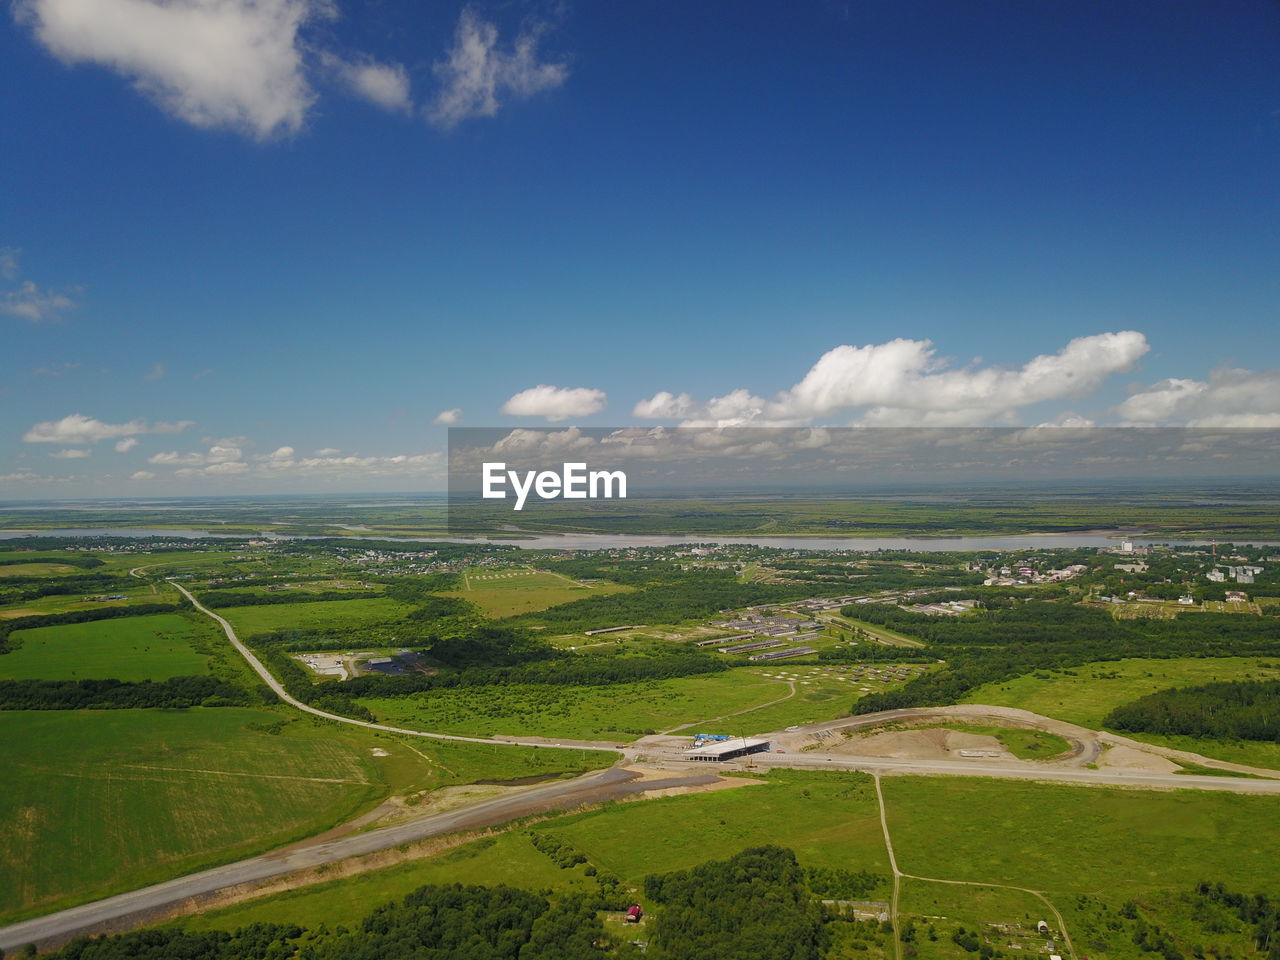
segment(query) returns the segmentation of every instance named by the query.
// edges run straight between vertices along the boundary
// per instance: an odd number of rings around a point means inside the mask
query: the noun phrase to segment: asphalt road
[[[338,715],[315,708],[291,696],[274,676],[240,640],[229,622],[199,602],[185,587],[170,578],[170,583],[192,603],[195,609],[215,620],[222,628],[228,639],[268,687],[282,700],[295,708],[319,717],[347,724],[413,736],[435,739],[487,744],[548,747],[552,746],[619,753],[618,748],[612,744],[590,741],[556,740],[534,737],[505,737],[501,739],[480,738],[407,729]]]
[[[240,884],[251,883],[445,834],[501,824],[519,818],[585,804],[616,800],[645,791],[710,784],[719,778],[712,772],[701,771],[675,774],[669,778],[641,780],[636,773],[616,767],[568,780],[541,785],[451,811],[320,843],[305,843],[0,928],[0,952],[16,951],[31,942],[51,947],[81,935],[130,929],[192,898],[199,898]]]

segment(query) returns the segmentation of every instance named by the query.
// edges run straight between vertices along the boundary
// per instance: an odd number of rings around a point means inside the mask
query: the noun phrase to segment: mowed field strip
[[[562,574],[528,568],[488,570],[481,568],[463,572],[463,589],[442,593],[442,595],[460,597],[476,605],[485,616],[498,618],[543,610],[553,606],[593,596],[601,596],[626,591],[631,588],[607,581],[599,581],[588,584],[582,583]]]

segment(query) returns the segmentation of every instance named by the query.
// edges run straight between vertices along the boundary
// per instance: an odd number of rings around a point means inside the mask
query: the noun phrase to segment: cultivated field
[[[231,622],[241,637],[249,637],[255,634],[281,629],[296,628],[305,629],[322,628],[358,627],[382,623],[399,619],[411,611],[412,607],[388,598],[372,598],[321,602],[302,602],[225,608],[215,611]]]
[[[426,790],[473,781],[583,770],[612,762],[612,755],[415,740],[301,719],[282,711],[227,708],[180,710],[0,711],[0,769],[5,770],[5,789],[0,792],[0,922],[10,921],[250,855],[317,834],[370,808],[389,795],[416,797]]]
[[[192,639],[214,639],[214,627],[205,617],[200,620],[176,614],[159,614],[28,629],[12,634],[18,648],[0,658],[0,679],[37,679],[56,680],[113,678],[126,681],[161,680],[176,676],[200,675],[208,672],[208,658],[192,648]]]
[[[524,568],[490,570],[482,568],[465,572],[463,589],[443,594],[462,598],[474,603],[487,617],[498,618],[536,611],[588,597],[623,592],[630,588],[607,581],[601,581],[585,584],[561,574]]]

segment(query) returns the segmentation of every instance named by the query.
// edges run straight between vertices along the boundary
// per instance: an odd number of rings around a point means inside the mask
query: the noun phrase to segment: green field
[[[906,776],[882,780],[899,869],[918,876],[1008,884],[1067,895],[1092,894],[1117,902],[1148,890],[1188,890],[1202,879],[1224,879],[1235,889],[1280,894],[1280,874],[1276,870],[1275,850],[1280,849],[1280,798],[1243,796],[1208,791],[1158,791],[1050,785],[1020,781]]]
[[[204,618],[200,622],[178,614],[159,614],[19,630],[11,636],[18,648],[0,658],[0,679],[40,679],[55,680],[112,678],[126,681],[161,680],[176,676],[200,675],[209,672],[208,658],[192,649],[192,639],[214,637],[215,626]]]
[[[581,599],[626,591],[631,588],[607,581],[597,581],[590,584],[581,583],[561,574],[524,568],[504,569],[490,569],[480,568],[465,572],[463,589],[442,594],[463,598],[474,604],[488,617],[498,618],[536,611]]]
[[[1065,916],[1078,950],[1092,956],[1137,956],[1126,939],[1109,950],[1090,946],[1085,931],[1098,935],[1099,900],[1114,910],[1131,896],[1149,905],[1189,892],[1200,879],[1222,879],[1234,890],[1280,893],[1273,852],[1280,843],[1280,798],[1183,791],[1164,792],[1045,784],[975,778],[901,776],[882,780],[899,867],[906,873],[938,879],[1013,885],[1043,891]],[[645,875],[688,867],[769,842],[792,847],[803,865],[872,871],[886,877],[872,898],[887,901],[889,871],[871,778],[858,774],[775,771],[762,775],[765,784],[671,798],[619,803],[538,823],[532,829],[567,840],[597,867],[638,886]],[[188,921],[193,927],[229,929],[256,921],[351,924],[375,902],[396,898],[423,883],[494,883],[497,876],[530,888],[563,890],[584,885],[583,867],[550,871],[520,830],[426,859],[241,905]],[[935,920],[945,932],[963,924],[1033,925],[1048,912],[1037,898],[1017,891],[906,880],[902,908],[924,926]],[[918,948],[921,958],[966,956],[947,938],[932,943],[922,935]]]
[[[372,598],[321,602],[306,602],[258,605],[220,609],[215,611],[230,621],[242,638],[279,629],[296,628],[306,629],[356,627],[399,620],[412,610],[410,606],[388,598]]]
[[[81,574],[89,572],[80,568],[51,560],[43,561],[34,560],[29,563],[0,566],[0,578],[9,577],[29,577],[33,576],[48,577],[70,574]]]
[[[611,804],[587,812],[558,817],[535,825],[532,829],[566,839],[586,855],[594,866],[637,886],[648,873],[680,869],[766,843],[793,847],[805,865],[872,871],[888,877],[889,870],[870,778],[856,774],[798,774],[781,770],[769,775],[767,783],[693,795]],[[535,850],[521,831],[437,857],[227,909],[189,922],[205,927],[228,929],[258,920],[325,921],[329,926],[358,920],[374,903],[399,896],[424,883],[495,883],[499,880],[534,889],[581,887],[585,882],[582,867],[562,871]]]
[[[613,755],[416,740],[296,718],[289,712],[232,708],[182,710],[0,711],[0,766],[5,772],[5,789],[0,792],[0,922],[10,921],[258,853],[321,832],[374,806],[389,794],[406,795],[447,785],[584,769],[612,763]]]
[[[765,677],[763,673],[779,673],[788,668],[778,665],[768,669],[743,668],[715,674],[605,686],[502,685],[434,690],[414,697],[361,700],[381,720],[433,730],[474,735],[504,734],[629,741],[647,732],[661,732],[683,725],[726,719],[712,725],[723,732],[767,732],[795,724],[831,719],[847,713],[853,701],[861,694],[859,685],[820,668],[796,666],[786,672],[798,675],[793,696],[789,682]]]
[[[55,595],[26,600],[6,606],[0,607],[0,618],[12,618],[87,610],[98,610],[142,604],[165,603],[174,603],[180,599],[176,591],[160,583],[154,588],[139,581],[130,581],[138,585],[122,589],[110,589],[105,595],[123,594],[124,600],[100,600],[84,599],[88,594]],[[92,595],[98,595],[98,591],[94,591]]]
[[[1043,671],[980,687],[964,697],[965,702],[1015,707],[1100,730],[1104,719],[1115,707],[1161,690],[1220,681],[1280,678],[1280,661],[1270,658],[1190,658],[1186,659],[1134,659],[1095,662],[1067,670]],[[1217,759],[1280,770],[1280,744],[1257,742],[1228,742],[1188,737],[1172,737],[1117,731],[1144,742],[1198,753]]]

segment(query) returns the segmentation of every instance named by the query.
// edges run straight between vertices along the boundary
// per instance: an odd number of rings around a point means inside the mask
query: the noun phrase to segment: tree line
[[[148,680],[129,682],[112,679],[48,680],[35,679],[0,680],[0,709],[11,710],[132,709],[137,708],[158,708],[179,709],[197,706],[243,706],[253,702],[250,693],[238,686],[210,676],[179,676],[160,681]]]
[[[1183,735],[1204,738],[1280,742],[1280,680],[1222,682],[1160,691],[1115,708],[1104,720],[1105,725],[1115,729],[1164,735]]]

